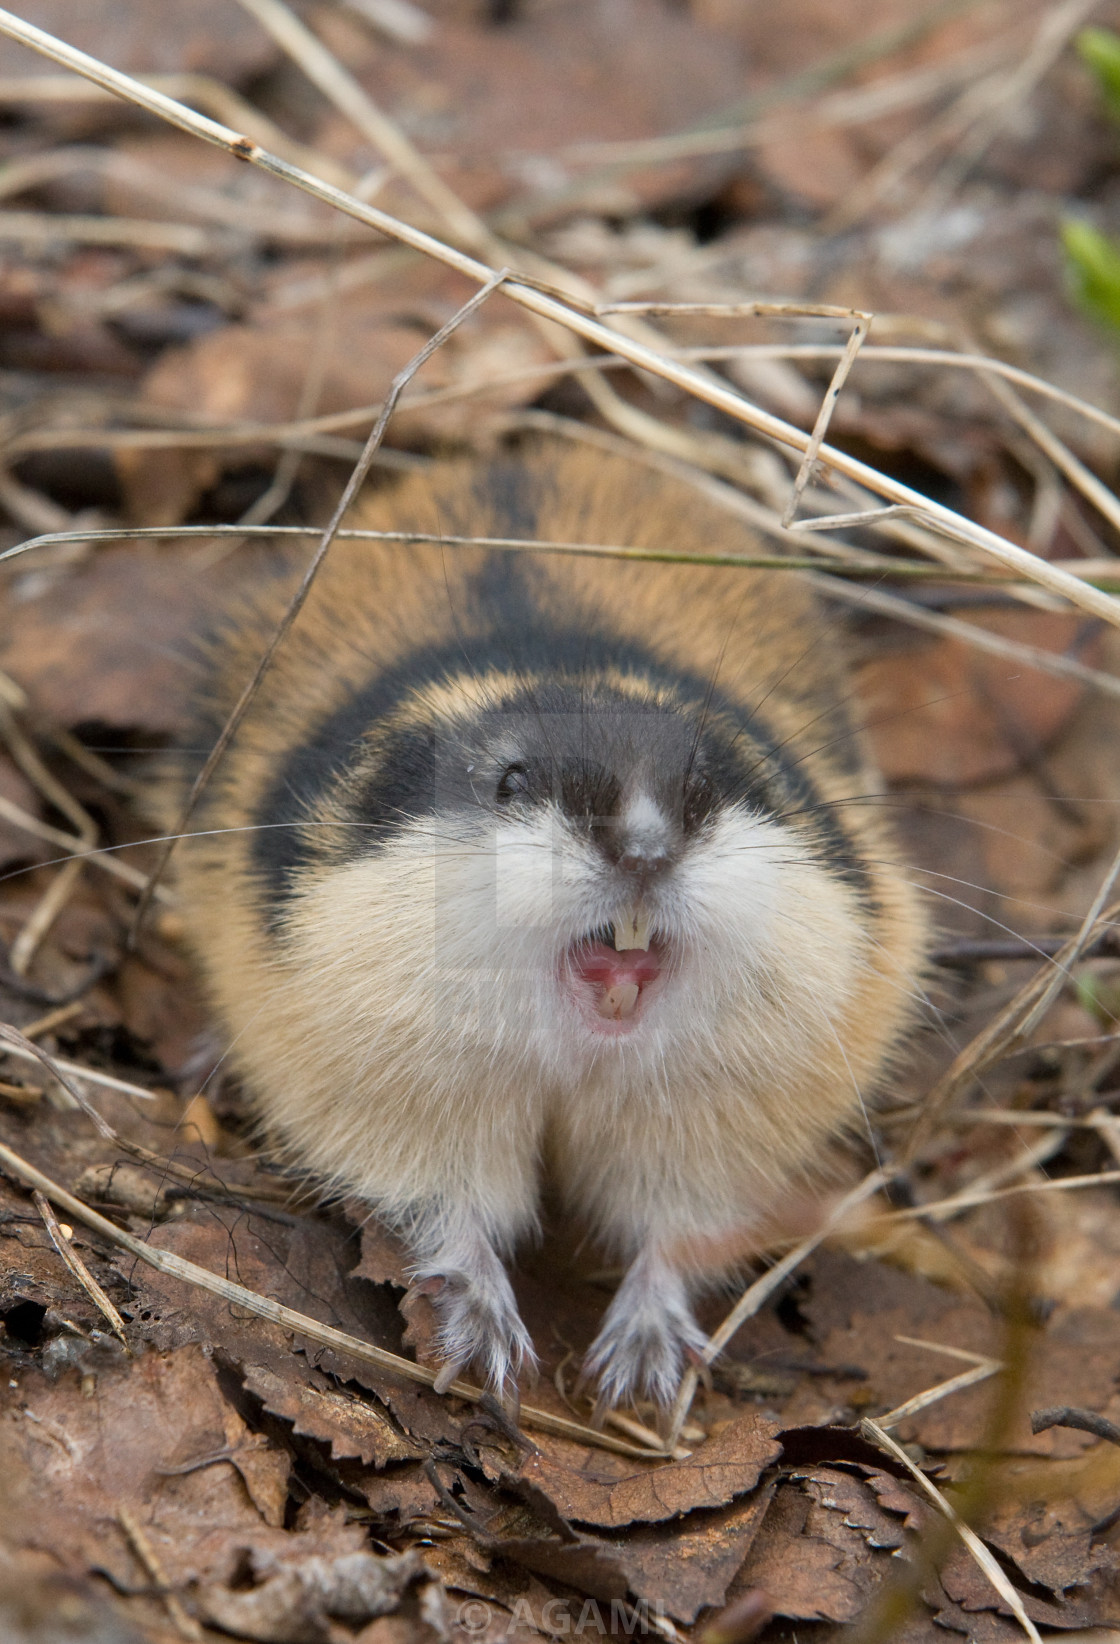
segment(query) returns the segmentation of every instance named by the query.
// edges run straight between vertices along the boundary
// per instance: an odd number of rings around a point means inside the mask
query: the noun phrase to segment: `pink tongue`
[[[642,987],[655,979],[660,974],[660,964],[656,952],[637,949],[620,952],[597,941],[578,948],[573,956],[573,972],[594,989],[596,1009],[603,1018],[614,1020],[628,1018],[636,1007]]]

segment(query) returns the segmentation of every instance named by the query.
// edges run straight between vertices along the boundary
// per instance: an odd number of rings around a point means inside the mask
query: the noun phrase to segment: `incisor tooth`
[[[628,1018],[633,1012],[637,1004],[639,989],[637,983],[622,983],[604,991],[598,1005],[599,1014],[609,1020],[618,1020]]]
[[[650,917],[643,904],[639,902],[624,911],[613,920],[614,943],[616,951],[622,951],[639,949],[648,951],[650,944]]]

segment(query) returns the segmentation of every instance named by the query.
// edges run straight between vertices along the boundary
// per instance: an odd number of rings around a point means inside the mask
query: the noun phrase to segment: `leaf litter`
[[[937,1015],[875,1124],[894,1180],[739,1328],[685,1417],[675,1456],[661,1455],[653,1410],[593,1435],[570,1384],[611,1278],[581,1268],[554,1233],[515,1278],[544,1366],[516,1424],[498,1406],[448,1397],[155,1269],[60,1211],[60,1233],[125,1322],[126,1352],[15,1176],[0,1178],[0,1449],[0,1624],[14,1640],[219,1638],[400,1644],[643,1631],[715,1641],[721,1624],[774,1641],[862,1626],[903,1592],[900,1638],[1023,1636],[1017,1613],[962,1543],[939,1542],[930,1501],[857,1424],[907,1406],[891,1433],[973,1522],[1033,1625],[1058,1631],[1120,1626],[1116,1539],[1120,1452],[1077,1428],[1031,1429],[1030,1411],[1059,1403],[1120,1419],[1115,1187],[992,1201],[941,1222],[903,1214],[980,1182],[1001,1189],[1113,1168],[1107,1121],[1116,1092],[1116,952],[1097,940],[1021,1054],[992,1067],[964,1101],[1023,1121],[961,1124],[951,1110],[902,1172],[914,1109],[960,1047],[1006,1006],[1044,951],[1076,929],[1116,844],[1115,703],[1088,684],[970,646],[974,629],[1113,675],[1118,647],[1098,621],[954,581],[949,562],[940,581],[897,583],[900,597],[967,625],[938,635],[869,612],[851,617],[859,696],[915,869],[941,909],[942,964],[928,979]],[[591,281],[604,299],[719,304],[765,296],[877,310],[871,342],[990,352],[1118,412],[1116,354],[1066,300],[1056,222],[1069,207],[1111,209],[1119,154],[1058,6],[787,5],[777,31],[761,11],[720,2],[426,7],[351,3],[306,7],[304,20],[405,140],[396,170],[240,4],[217,0],[180,17],[110,0],[79,18],[28,0],[26,17],[130,72],[185,77],[167,88],[416,224],[443,233],[431,175],[559,282]],[[0,53],[7,188],[1,376],[5,547],[43,530],[322,519],[395,373],[471,294],[463,276],[357,232],[324,209],[105,98],[5,41]],[[0,975],[4,1018],[100,1082],[84,1088],[127,1148],[97,1132],[50,1069],[5,1055],[0,1070],[0,1142],[133,1236],[387,1353],[430,1360],[432,1322],[406,1289],[400,1248],[356,1206],[328,1205],[260,1158],[230,1079],[200,1080],[206,1030],[165,899],[134,950],[126,939],[137,889],[89,861],[20,972]],[[7,952],[50,892],[72,823],[19,754],[21,732],[121,863],[153,866],[128,790],[143,761],[181,727],[202,603],[267,573],[269,547],[242,541],[59,544],[6,565],[0,684],[16,718],[0,764],[0,930]],[[1114,554],[1114,525],[969,372],[866,356],[837,400],[832,437],[1056,565]],[[597,390],[522,309],[486,303],[407,388],[383,457],[388,468],[423,463],[449,445],[492,451],[530,414],[648,433],[651,418],[699,465],[728,473],[724,429],[654,377],[601,371]],[[808,429],[833,362],[797,351],[835,338],[821,321],[664,317],[666,346],[725,354],[713,368]],[[1112,480],[1113,436],[1061,404],[1046,415],[1072,455]],[[733,474],[762,508],[783,509],[784,471],[739,442]],[[956,1353],[1026,1365],[942,1396]],[[1056,55],[1033,86],[1012,73],[1050,28]],[[813,481],[806,499],[814,512],[846,509]],[[576,1423],[575,1437],[533,1427],[544,1415]],[[702,1321],[715,1330],[729,1302],[710,1297]],[[1033,1295],[1029,1326],[1014,1322],[1023,1284]]]

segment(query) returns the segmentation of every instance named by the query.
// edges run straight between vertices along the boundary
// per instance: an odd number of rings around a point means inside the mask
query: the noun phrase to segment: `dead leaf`
[[[1033,751],[1045,749],[1065,726],[1084,693],[1081,686],[972,649],[964,641],[948,637],[908,644],[898,655],[869,662],[860,672],[860,689],[877,762],[890,781],[912,780],[957,786],[986,782],[1017,772]],[[988,631],[1058,655],[1073,655],[1092,665],[1093,645],[1080,617],[1023,610],[984,612],[982,626]]]
[[[285,1380],[267,1367],[249,1365],[244,1374],[244,1386],[264,1403],[266,1409],[292,1423],[295,1432],[327,1444],[334,1459],[360,1459],[363,1464],[381,1469],[392,1463],[418,1459],[424,1452],[400,1433],[373,1400],[361,1400],[353,1395]]]
[[[694,1622],[702,1609],[723,1604],[731,1582],[743,1565],[762,1527],[776,1488],[772,1481],[722,1510],[693,1512],[679,1522],[628,1531],[618,1546],[618,1556],[631,1590],[640,1601],[656,1606],[684,1625]]]
[[[780,1457],[780,1447],[775,1438],[777,1424],[751,1413],[733,1419],[697,1448],[689,1460],[661,1465],[637,1465],[603,1453],[591,1458],[560,1440],[541,1441],[540,1451],[524,1460],[517,1475],[521,1482],[541,1492],[566,1519],[579,1523],[615,1528],[634,1523],[654,1523],[682,1516],[698,1507],[721,1506],[755,1487],[764,1469]]]
[[[135,1579],[133,1556],[116,1516],[121,1505],[135,1510],[174,1585],[196,1577],[221,1578],[239,1536],[278,1533],[267,1526],[282,1522],[289,1459],[252,1434],[220,1393],[213,1365],[201,1348],[190,1345],[167,1355],[148,1352],[116,1372],[99,1375],[94,1398],[77,1398],[66,1380],[52,1386],[32,1371],[21,1378],[20,1399],[0,1415],[0,1441],[9,1502],[19,1507],[22,1543],[61,1555],[72,1570],[106,1567],[126,1586]]]
[[[418,261],[391,278],[355,289],[333,290],[328,271],[320,275],[321,294],[314,303],[261,305],[243,323],[221,327],[183,348],[165,350],[146,380],[142,396],[148,406],[215,422],[283,423],[308,414],[303,398],[309,379],[317,384],[312,414],[321,415],[380,405],[395,375],[477,289],[465,277],[430,262]],[[410,383],[409,395],[449,389],[473,391],[431,406],[402,404],[389,425],[388,440],[394,444],[463,441],[485,445],[488,425],[496,415],[533,398],[548,379],[531,373],[554,358],[538,331],[497,297],[463,323]],[[118,452],[117,463],[133,517],[159,523],[177,523],[231,461],[228,451]],[[268,445],[236,449],[237,463],[274,456]],[[373,413],[343,436],[363,440],[375,420]],[[491,379],[526,369],[525,378],[491,387]]]
[[[861,1565],[869,1566],[869,1552],[857,1531],[846,1530],[840,1520],[834,1525],[818,1511],[811,1525],[812,1502],[797,1484],[782,1484],[743,1567],[729,1591],[729,1599],[754,1587],[765,1591],[776,1614],[800,1620],[844,1622],[854,1620],[864,1606],[870,1586],[866,1578],[856,1579]],[[813,1527],[831,1534],[813,1534]]]
[[[395,1610],[410,1587],[429,1580],[418,1552],[390,1555],[359,1551],[332,1556],[281,1554],[271,1550],[251,1552],[248,1567],[254,1584],[245,1591],[213,1585],[199,1589],[199,1608],[207,1621],[239,1637],[275,1644],[326,1644],[334,1637],[330,1623],[333,1618],[356,1626]]]
[[[456,194],[476,211],[488,212],[507,202],[515,213],[528,208],[534,223],[550,220],[565,211],[565,191],[584,180],[593,167],[565,154],[568,147],[598,141],[628,141],[689,127],[741,93],[742,80],[735,50],[681,13],[649,0],[626,0],[622,6],[605,8],[591,0],[565,0],[518,14],[498,28],[445,16],[424,43],[396,48],[360,35],[336,11],[318,10],[319,25],[377,102],[405,128]],[[724,157],[703,157],[611,173],[579,193],[579,209],[625,215],[642,207],[699,197],[735,168]],[[356,164],[361,151],[349,125],[333,116],[317,139],[333,155]],[[430,215],[411,190],[390,183],[381,198],[410,218]]]

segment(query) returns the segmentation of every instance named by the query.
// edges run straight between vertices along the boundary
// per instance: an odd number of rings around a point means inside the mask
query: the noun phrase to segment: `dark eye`
[[[515,763],[508,766],[503,772],[497,786],[496,797],[499,802],[506,802],[526,796],[529,791],[529,777],[525,766],[519,763]]]

